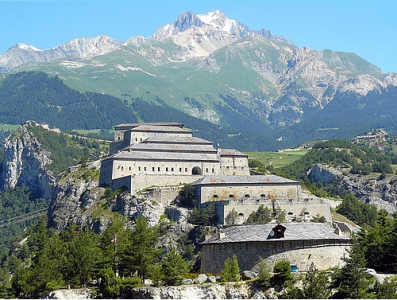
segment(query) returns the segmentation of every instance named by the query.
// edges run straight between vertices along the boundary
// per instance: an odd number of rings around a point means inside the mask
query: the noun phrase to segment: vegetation
[[[202,225],[207,226],[216,225],[218,222],[218,218],[216,213],[216,209],[214,205],[209,205],[206,207],[202,207],[204,208],[199,209],[195,206],[192,211],[189,212],[188,221],[189,222],[196,225]]]
[[[240,275],[240,270],[237,258],[235,254],[234,253],[232,258],[228,257],[224,263],[224,267],[222,279],[223,282],[235,282],[240,281],[241,276]]]
[[[84,138],[72,137],[62,133],[58,133],[47,130],[40,126],[29,126],[28,129],[40,143],[42,148],[50,152],[52,163],[47,166],[56,175],[66,170],[67,167],[72,166],[84,161],[84,160],[90,153],[98,157],[108,152],[108,143],[102,143],[102,145],[97,141]],[[13,133],[18,135],[18,130]]]
[[[272,279],[274,283],[275,284],[284,285],[289,283],[293,278],[293,276],[291,272],[291,265],[290,261],[286,259],[283,259],[279,261],[274,265],[273,271],[275,274],[273,278]]]

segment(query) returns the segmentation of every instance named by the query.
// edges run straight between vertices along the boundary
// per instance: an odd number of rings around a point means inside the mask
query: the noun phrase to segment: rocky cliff
[[[1,189],[15,188],[18,184],[18,186],[26,185],[34,193],[43,198],[51,199],[52,193],[52,186],[55,182],[55,178],[52,173],[47,167],[52,161],[50,158],[50,153],[42,148],[40,142],[26,128],[31,125],[42,126],[34,122],[28,122],[15,131],[6,139],[4,146],[4,151],[3,170],[1,174]]]

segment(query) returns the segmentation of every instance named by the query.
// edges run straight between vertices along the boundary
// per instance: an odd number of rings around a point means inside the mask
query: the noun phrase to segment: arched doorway
[[[196,168],[195,166],[192,170],[192,175],[202,175],[202,171],[201,168],[196,166]]]

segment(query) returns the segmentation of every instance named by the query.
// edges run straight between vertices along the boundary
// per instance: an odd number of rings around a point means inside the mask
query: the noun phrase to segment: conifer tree
[[[227,258],[225,262],[224,263],[224,270],[222,280],[224,282],[235,282],[240,281],[241,276],[240,275],[240,270],[237,258],[235,254],[234,253],[232,258]]]

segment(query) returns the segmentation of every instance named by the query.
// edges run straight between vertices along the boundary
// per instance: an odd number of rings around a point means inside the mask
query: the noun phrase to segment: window
[[[266,195],[264,194],[259,195],[263,198],[266,198]]]
[[[185,172],[187,172],[187,168],[185,168]]]
[[[182,168],[179,168],[179,172],[182,172]]]
[[[213,167],[212,169],[212,173],[216,172],[215,171]]]
[[[206,173],[208,173],[208,168],[206,168]]]
[[[234,198],[234,195],[233,194],[229,194],[229,198]]]
[[[146,167],[144,167],[144,171],[146,171]]]
[[[249,194],[245,194],[245,197],[248,198],[251,196]]]
[[[131,171],[131,167],[129,167],[129,171]]]
[[[121,168],[121,171],[124,171],[123,165]]]
[[[154,172],[155,171],[155,167],[152,167],[152,171]]]
[[[168,167],[166,167],[166,172],[168,172]]]
[[[158,169],[159,173],[161,169],[160,168],[159,166]]]
[[[219,197],[216,193],[215,195],[214,193],[213,198],[217,199]]]
[[[172,172],[174,172],[174,168],[172,166],[171,171]]]

